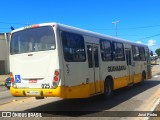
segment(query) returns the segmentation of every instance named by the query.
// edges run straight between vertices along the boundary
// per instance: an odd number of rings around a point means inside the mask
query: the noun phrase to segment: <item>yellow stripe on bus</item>
[[[13,96],[36,96],[53,97],[70,98],[86,98],[97,93],[104,93],[104,80],[100,81],[101,80],[97,80],[95,83],[91,83],[85,84],[74,86],[66,87],[68,86],[59,86],[55,89],[40,89],[42,88],[36,89],[27,88],[19,89],[21,88],[17,89],[12,87],[11,86],[10,91]],[[124,87],[128,85],[129,81],[129,76],[125,76],[127,77],[115,78],[113,79],[114,84],[114,88],[112,89],[116,90],[116,89]],[[140,74],[136,74],[138,75],[134,75],[134,83],[137,83],[141,81],[141,79],[142,75]]]

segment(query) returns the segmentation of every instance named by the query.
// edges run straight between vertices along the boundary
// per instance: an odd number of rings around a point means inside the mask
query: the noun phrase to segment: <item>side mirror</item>
[[[153,51],[150,51],[150,55],[153,56]]]

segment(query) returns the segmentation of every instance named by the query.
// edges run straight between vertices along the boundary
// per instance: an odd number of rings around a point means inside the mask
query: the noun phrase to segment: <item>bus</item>
[[[150,56],[151,61],[151,65],[157,65],[158,56],[156,55],[152,55],[154,56]]]
[[[47,97],[75,98],[86,98],[97,95],[103,95],[105,99],[113,95],[113,91],[120,88],[132,85],[138,83],[143,83],[144,80],[151,78],[151,74],[150,57],[149,50],[148,46],[124,40],[119,38],[101,34],[77,28],[57,23],[45,23],[41,24],[31,25],[11,31],[10,50],[10,76],[12,85],[10,91],[13,96],[31,96],[37,98],[37,99]]]

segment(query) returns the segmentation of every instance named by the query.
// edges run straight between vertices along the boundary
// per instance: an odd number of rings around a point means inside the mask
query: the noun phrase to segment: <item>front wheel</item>
[[[140,83],[141,84],[143,84],[146,78],[146,75],[144,71],[142,74],[142,79]]]
[[[113,85],[111,80],[110,79],[106,79],[108,80],[105,80],[104,87],[104,98],[106,99],[110,98],[113,94]]]

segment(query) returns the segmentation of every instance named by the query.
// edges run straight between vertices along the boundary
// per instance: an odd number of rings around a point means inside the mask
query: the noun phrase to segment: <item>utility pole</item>
[[[115,25],[116,35],[117,37],[117,23],[121,22],[120,21],[116,21],[111,23]]]

